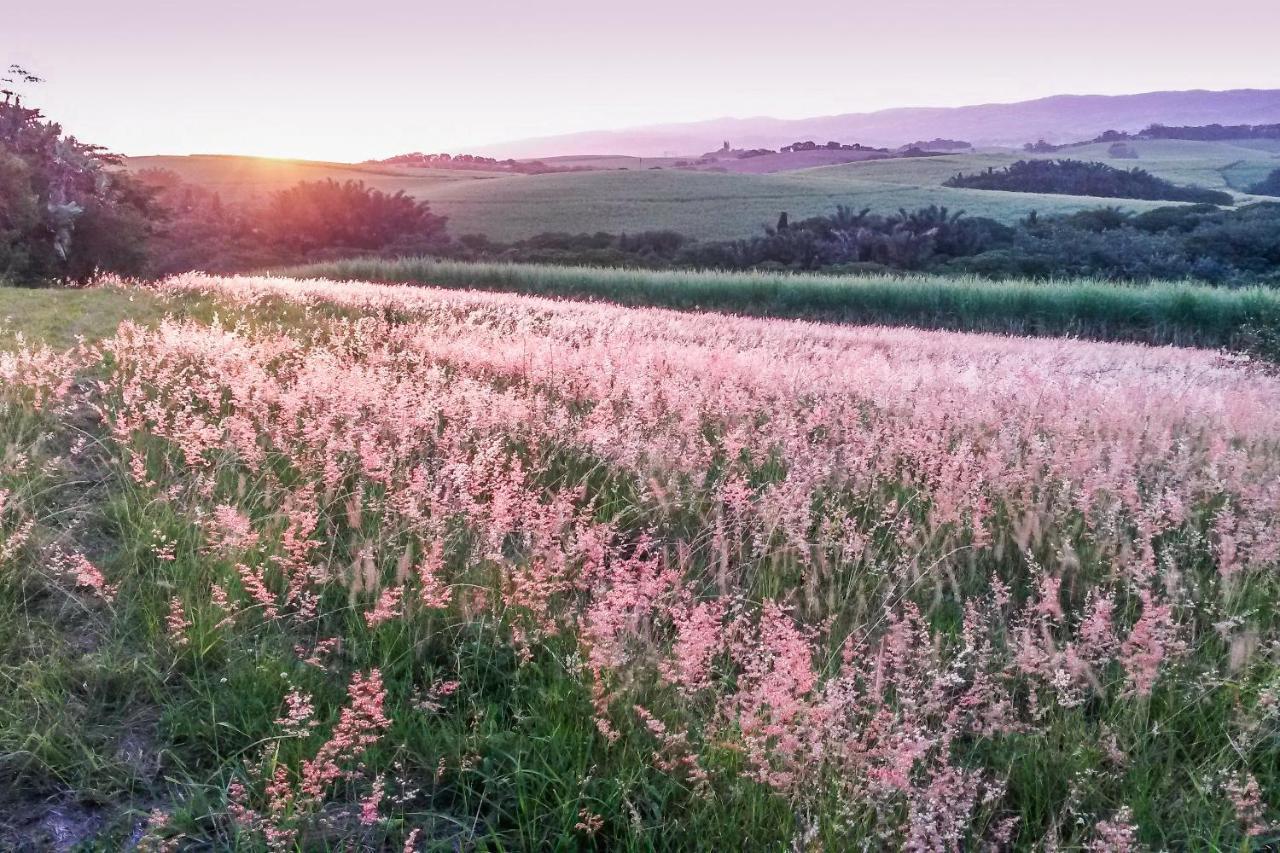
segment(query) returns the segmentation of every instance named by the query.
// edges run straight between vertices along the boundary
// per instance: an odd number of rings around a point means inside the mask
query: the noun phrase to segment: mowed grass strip
[[[1047,282],[1012,281],[994,282],[974,277],[839,276],[756,272],[663,271],[500,263],[472,263],[421,258],[400,259],[355,259],[295,267],[282,271],[292,277],[402,283],[513,292],[563,298],[607,300],[614,303],[843,323],[901,325],[925,328],[1041,336],[1075,336],[1092,339],[1210,347],[1236,346],[1247,329],[1280,325],[1280,292],[1270,288],[1224,289],[1186,283],[1123,285],[1086,280]]]
[[[26,288],[13,286],[0,279],[0,348],[11,348],[19,335],[27,341],[41,341],[58,351],[74,346],[80,338],[93,343],[114,333],[122,321],[127,319],[142,324],[154,323],[176,307],[160,296],[143,290],[119,287],[69,288]]]

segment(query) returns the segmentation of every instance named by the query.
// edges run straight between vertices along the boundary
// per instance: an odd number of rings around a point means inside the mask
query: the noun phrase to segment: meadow
[[[1280,377],[1214,351],[697,314],[497,293],[299,279],[180,276],[148,285],[0,297],[27,332],[6,334],[0,362],[0,683],[0,844],[57,830],[105,849],[607,849],[1261,849],[1280,840],[1280,526]],[[41,341],[67,298],[93,314],[79,341]]]
[[[1238,348],[1254,328],[1280,326],[1280,291],[1266,287],[1227,289],[1189,283],[1162,282],[1136,285],[1074,280],[1036,282],[1015,280],[995,282],[976,277],[871,275],[841,276],[763,272],[663,271],[505,263],[482,263],[416,258],[391,259],[359,258],[289,268],[280,272],[291,277],[400,283],[502,291],[558,298],[601,300],[627,306],[649,306],[840,323],[903,325],[921,328],[1038,336],[1075,336],[1087,339]]]
[[[427,197],[433,191],[449,183],[507,177],[507,173],[476,170],[453,170],[299,160],[289,160],[229,155],[193,155],[179,156],[158,155],[128,158],[125,165],[129,171],[164,170],[177,174],[184,182],[218,192],[225,199],[231,201],[260,200],[303,181],[361,181],[374,188],[389,193],[401,191],[416,197]]]
[[[172,169],[189,182],[240,197],[266,194],[300,180],[355,179],[386,192],[402,191],[430,202],[434,211],[448,215],[451,234],[482,233],[499,242],[524,239],[543,232],[631,232],[668,229],[702,240],[729,239],[758,235],[785,210],[795,219],[830,213],[839,204],[883,214],[937,204],[1010,223],[1035,212],[1044,217],[1113,205],[1136,213],[1161,206],[1160,202],[957,189],[940,186],[956,173],[1003,167],[1030,155],[1019,152],[981,153],[873,161],[765,174],[728,174],[670,169],[670,161],[629,158],[551,158],[557,166],[588,166],[602,170],[559,174],[523,175],[264,160],[224,157],[160,157],[129,160],[130,168],[155,167]],[[1071,147],[1053,156],[1093,159],[1124,167],[1137,166],[1179,183],[1230,190],[1244,201],[1241,190],[1280,165],[1276,152],[1264,145],[1143,140],[1134,144],[1143,159],[1120,161],[1107,159],[1104,146]]]
[[[1235,192],[1241,200],[1249,197],[1242,191],[1280,165],[1280,143],[1268,140],[1242,140],[1207,142],[1187,140],[1135,140],[1127,143],[1138,155],[1138,159],[1116,159],[1109,156],[1107,143],[1066,146],[1057,152],[1038,154],[1023,152],[983,152],[952,154],[939,157],[900,159],[826,167],[819,172],[824,175],[838,173],[847,177],[912,186],[938,186],[958,172],[970,173],[1003,168],[1021,159],[1055,159],[1064,158],[1105,163],[1117,168],[1140,168],[1156,176],[1180,184]]]

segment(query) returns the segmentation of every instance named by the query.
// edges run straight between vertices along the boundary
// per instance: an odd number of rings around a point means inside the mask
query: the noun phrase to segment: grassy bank
[[[616,303],[847,323],[880,324],[1022,335],[1077,336],[1092,339],[1216,347],[1239,344],[1242,328],[1280,324],[1280,292],[1269,288],[1225,289],[1182,283],[1127,285],[1087,281],[1037,282],[1018,281],[994,282],[968,277],[851,277],[774,273],[633,270],[490,263],[472,263],[413,258],[396,260],[356,259],[303,266],[282,271],[288,276],[397,282],[506,291],[555,297],[605,300]]]

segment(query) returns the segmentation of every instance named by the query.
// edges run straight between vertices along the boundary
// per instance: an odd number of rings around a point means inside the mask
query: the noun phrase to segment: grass
[[[1186,140],[1140,140],[1126,143],[1140,155],[1136,160],[1112,159],[1107,154],[1108,144],[1102,143],[1065,149],[1056,156],[1095,160],[1120,168],[1140,168],[1175,183],[1231,191],[1241,195],[1246,187],[1280,163],[1280,145],[1271,140],[1202,141]]]
[[[12,345],[15,335],[20,333],[29,339],[44,341],[56,349],[67,349],[82,337],[92,342],[112,334],[123,320],[130,319],[140,323],[154,322],[173,307],[156,295],[141,290],[117,288],[68,289],[38,289],[11,287],[0,283],[0,345]]]
[[[316,619],[293,627],[242,619],[232,630],[217,629],[218,613],[192,605],[189,647],[174,650],[164,624],[171,597],[201,602],[212,579],[231,570],[206,547],[206,526],[167,487],[192,485],[193,475],[168,443],[143,438],[151,484],[137,484],[100,426],[9,402],[0,409],[0,443],[30,460],[0,469],[0,486],[40,522],[40,538],[83,547],[122,588],[111,606],[75,592],[45,569],[34,545],[17,565],[0,565],[0,849],[5,849],[7,821],[45,821],[54,807],[101,850],[124,849],[152,806],[162,806],[195,849],[260,849],[229,829],[225,791],[272,742],[276,761],[297,763],[315,744],[275,739],[281,696],[294,687],[313,694],[327,730],[344,699],[342,679],[299,661],[293,643],[341,635],[343,667],[382,670],[395,726],[386,746],[368,756],[374,771],[405,772],[433,793],[411,816],[440,850],[790,848],[800,816],[761,786],[742,778],[704,798],[650,765],[651,742],[637,729],[607,749],[594,728],[590,692],[573,666],[574,643],[552,641],[523,663],[498,627],[480,620],[461,627],[420,615],[370,629],[340,583],[326,595]],[[1216,787],[1244,748],[1264,786],[1278,781],[1273,730],[1264,728],[1247,745],[1235,740],[1235,724],[1275,677],[1274,659],[1258,664],[1258,674],[1216,680],[1223,651],[1211,631],[1189,669],[1205,672],[1204,686],[1173,680],[1140,706],[1111,696],[1071,710],[1047,706],[1044,725],[1001,744],[963,744],[974,764],[996,767],[1008,778],[1018,816],[1030,834],[1060,825],[1070,848],[1082,837],[1069,817],[1110,815],[1120,803],[1131,805],[1148,844],[1173,849],[1249,849]],[[432,276],[556,295],[572,285],[622,291],[642,305],[661,298],[749,299],[758,307],[805,304],[790,287],[814,288],[806,298],[866,286],[862,296],[937,311],[944,280],[851,280],[776,276],[688,276],[413,262]],[[202,299],[166,301],[140,292],[106,289],[86,291],[0,291],[0,309],[30,337],[72,343],[58,321],[77,316],[76,333],[101,339],[124,317],[151,324],[165,311],[282,327],[302,341],[323,328],[324,314],[263,301],[250,313]],[[267,475],[229,457],[220,460],[206,503],[233,502],[267,529],[280,504]],[[1267,574],[1231,601],[1230,617],[1243,613],[1265,639],[1276,635],[1276,582]],[[965,280],[956,292],[1012,312],[1026,291],[1077,293],[1127,291],[1098,285],[996,286]],[[1172,286],[1137,289],[1175,315],[1173,294],[1185,294],[1187,319],[1251,295]],[[414,686],[464,676],[466,693],[442,713],[419,714],[411,701]],[[326,561],[342,568],[356,537],[340,494],[328,510]],[[1020,578],[1027,570],[1014,548],[989,564],[957,565],[962,578],[999,570]],[[948,584],[918,592],[926,611],[945,622]],[[302,850],[347,849],[339,822],[331,834],[306,838]],[[583,809],[609,817],[595,840],[575,830]],[[1127,761],[1119,766],[1096,749],[1106,732],[1120,739]],[[66,450],[79,436],[90,439],[89,458],[74,463]],[[406,827],[388,822],[370,844],[397,842]],[[1179,557],[1193,548],[1171,533],[1160,544]],[[1179,564],[1197,590],[1203,567],[1189,560]],[[1083,574],[1110,571],[1084,553]],[[158,558],[158,543],[173,542],[173,560]],[[733,774],[738,755],[712,756]],[[0,513],[0,544],[13,531]],[[860,304],[828,297],[845,312]],[[848,849],[834,836],[826,849]],[[1224,616],[1206,609],[1203,622]]]
[[[446,184],[508,176],[502,172],[450,170],[265,158],[225,155],[160,156],[129,157],[125,162],[128,170],[161,169],[176,172],[183,180],[218,192],[228,199],[244,199],[264,196],[289,187],[301,181],[319,181],[329,179],[338,181],[359,180],[377,189],[392,193],[402,190],[408,194],[421,197]]]
[[[1270,145],[1268,140],[1246,140],[1222,142],[1204,142],[1184,140],[1140,140],[1126,143],[1139,154],[1138,159],[1116,159],[1108,156],[1109,143],[1071,146],[1050,154],[1008,153],[966,153],[927,158],[890,160],[847,164],[810,170],[806,173],[915,186],[938,185],[958,172],[973,173],[991,168],[1000,169],[1022,159],[1072,159],[1101,162],[1119,168],[1139,168],[1175,183],[1241,193],[1249,177],[1275,167],[1280,161],[1280,145]]]
[[[698,239],[730,239],[758,235],[785,211],[794,219],[830,213],[840,204],[886,213],[938,204],[1011,223],[1035,210],[1043,215],[1069,213],[1117,202],[1081,197],[1037,195],[943,188],[931,176],[914,182],[878,180],[874,172],[833,172],[823,169],[760,175],[676,171],[609,171],[530,176],[436,187],[427,196],[435,210],[449,215],[451,234],[482,233],[500,241],[523,239],[544,232],[634,232],[648,230],[673,230]],[[1155,202],[1121,201],[1122,206],[1139,212],[1161,204]]]
[[[547,231],[616,233],[669,229],[700,239],[729,239],[757,235],[783,211],[795,218],[831,213],[839,203],[885,213],[937,204],[1008,222],[1016,221],[1034,210],[1044,215],[1069,213],[1106,204],[1117,204],[1138,212],[1162,203],[943,188],[940,184],[958,170],[1005,164],[1018,158],[1005,155],[971,155],[872,162],[764,175],[730,174],[663,169],[613,169],[614,159],[596,160],[610,165],[608,170],[533,176],[205,155],[185,157],[147,157],[128,160],[129,168],[171,168],[188,181],[216,190],[230,198],[259,197],[302,180],[359,180],[386,192],[400,191],[429,201],[434,209],[449,216],[451,234],[483,233],[499,241],[522,239]]]
[[[511,174],[204,155],[130,158],[128,168],[169,168],[190,182],[210,187],[229,197],[261,196],[303,180],[359,180],[386,192],[399,191],[430,201],[436,210],[449,216],[453,234],[481,233],[506,242],[549,231],[614,233],[670,229],[701,239],[730,239],[756,235],[786,210],[794,219],[829,213],[839,204],[886,213],[936,204],[1009,223],[1035,211],[1042,215],[1065,214],[1109,204],[1138,212],[1168,203],[946,188],[940,184],[957,173],[1004,167],[1028,155],[1016,151],[870,161],[762,175],[685,171],[670,168],[671,160],[620,157],[550,158],[556,165],[589,165],[601,171],[527,176]],[[1174,182],[1229,190],[1238,195],[1277,165],[1277,149],[1264,143],[1157,141],[1132,142],[1140,160],[1112,161],[1103,145],[1072,147],[1052,156],[1093,159],[1122,167],[1137,166]]]
[[[1124,285],[1088,281],[1036,282],[992,282],[976,278],[916,277],[848,277],[796,274],[653,271],[445,261],[421,258],[396,260],[358,259],[296,267],[284,272],[292,277],[361,280],[497,290],[561,298],[596,299],[632,306],[647,306],[846,323],[895,325],[1019,335],[1067,335],[1092,339],[1216,347],[1235,345],[1243,326],[1280,322],[1280,292],[1268,288],[1226,289],[1183,283]]]

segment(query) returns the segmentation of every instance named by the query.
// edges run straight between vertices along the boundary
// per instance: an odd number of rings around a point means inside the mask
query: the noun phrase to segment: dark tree
[[[444,239],[446,218],[432,213],[428,204],[401,193],[389,194],[367,187],[363,182],[326,180],[321,182],[303,183],[274,194],[264,213],[264,226],[273,242],[304,256],[311,256],[320,251],[400,249],[404,251],[423,251],[439,245]]]
[[[1122,170],[1100,163],[1066,159],[1062,160],[1023,160],[999,170],[992,169],[971,175],[959,174],[945,182],[945,186],[1004,191],[1172,201],[1229,205],[1235,201],[1229,193],[1204,188],[1179,186],[1139,169]]]
[[[31,283],[59,279],[84,280],[101,271],[131,275],[143,272],[153,213],[149,191],[117,169],[120,160],[98,146],[85,144],[63,133],[60,125],[46,120],[40,110],[25,106],[19,87],[41,82],[39,78],[18,66],[11,66],[0,91],[0,274],[15,281]]]

